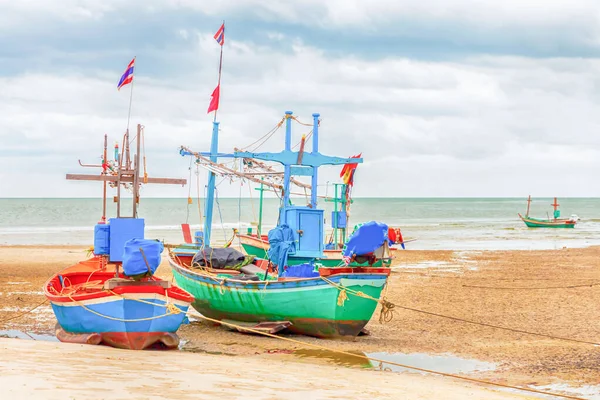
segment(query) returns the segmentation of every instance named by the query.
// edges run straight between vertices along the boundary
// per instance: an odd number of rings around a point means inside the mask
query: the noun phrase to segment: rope
[[[295,117],[296,116],[291,116],[291,119],[295,120],[298,123],[305,126],[311,126],[312,128],[313,124],[311,123],[306,123],[302,122]],[[320,125],[320,119],[318,122],[318,125]]]
[[[252,151],[256,150],[257,149],[263,145],[266,141],[270,139],[273,135],[283,124],[285,120],[285,116],[281,121],[276,124],[274,128],[273,128],[268,132],[260,138],[258,139],[254,142],[246,146],[241,148],[240,150],[250,151],[249,148],[262,141],[262,143],[261,143],[255,147]]]
[[[352,289],[336,283],[325,277],[321,276],[320,278],[329,284],[337,288],[340,292],[337,302],[338,306],[343,306],[346,299],[348,299],[346,292],[356,296],[372,300],[378,303],[382,306],[379,319],[380,323],[385,323],[390,322],[393,318],[394,309],[395,305],[392,303],[384,299],[378,299],[364,293],[360,291],[357,291]]]
[[[112,293],[125,299],[136,301],[166,308],[165,314],[153,316],[154,317],[131,319],[125,319],[113,317],[99,313],[89,308],[84,304],[73,298],[71,294],[67,294],[70,300],[83,308],[87,311],[91,313],[101,317],[107,319],[120,322],[140,322],[152,320],[165,317],[170,315],[177,314],[181,312],[177,307],[170,303],[168,303],[165,305],[149,302],[138,299],[127,298],[123,296],[110,291]],[[176,313],[172,311],[173,307],[179,311]]]
[[[340,290],[339,295],[337,301],[337,305],[341,307],[343,306],[345,302],[348,298],[345,288],[344,290]]]
[[[378,362],[418,371],[477,383],[533,393],[546,395],[569,399],[584,400],[582,398],[534,389],[487,381],[454,374],[437,371],[408,365],[368,356],[335,349],[286,337],[279,336],[254,329],[237,325],[232,323],[222,321],[207,317],[198,313],[197,316],[207,321],[219,324],[240,330],[249,332],[301,345],[354,357],[366,360]]]
[[[403,306],[395,305],[395,307],[401,308],[407,310],[425,314],[439,317],[453,320],[462,322],[504,330],[510,331],[518,333],[526,334],[560,340],[593,345],[596,346],[600,346],[600,343],[576,339],[562,337],[539,333],[522,330],[491,324],[474,321],[456,317],[448,316],[431,312],[426,311]]]
[[[309,140],[313,133],[313,130],[311,130],[305,137],[305,142],[307,142]],[[302,141],[300,140],[297,144],[292,147],[292,150],[296,149],[301,143]]]
[[[197,193],[197,204],[199,216],[199,222],[201,227],[203,223],[202,219],[202,214],[200,202],[200,180],[199,175],[200,177],[199,171],[199,167],[200,166],[196,165],[196,170],[195,175],[196,173]]]
[[[558,289],[568,289],[573,288],[592,287],[600,284],[600,282],[595,282],[593,283],[577,285],[564,286],[544,287],[500,287],[488,286],[466,285],[461,285],[464,287],[473,288],[488,289],[511,290],[520,290],[518,289],[527,290],[535,290]]]
[[[224,236],[224,240],[227,241],[227,234],[225,230],[224,224],[218,196],[218,191],[216,185],[215,188],[215,201],[217,205],[218,210],[221,224],[221,226]],[[221,184],[223,181],[222,179]]]
[[[321,277],[322,280],[336,287],[340,290],[346,290],[348,293],[375,301],[382,305],[382,309],[380,315],[380,321],[389,322],[393,317],[393,312],[396,307],[410,311],[416,312],[462,322],[503,330],[553,339],[585,344],[600,346],[600,343],[578,339],[568,338],[546,334],[528,331],[475,321],[431,312],[404,306],[394,304],[384,299],[381,300],[352,289],[339,285],[332,281],[324,277]]]
[[[190,207],[191,199],[191,191],[192,165],[193,159],[194,158],[190,157],[190,164],[188,168],[189,172],[189,180],[190,184],[188,186],[188,197],[186,209],[186,224],[190,223],[189,222]]]
[[[34,307],[30,309],[15,316],[9,317],[5,319],[1,320],[0,319],[0,324],[4,324],[4,323],[21,317],[33,311],[47,302],[48,302],[48,299],[45,299],[45,300]]]

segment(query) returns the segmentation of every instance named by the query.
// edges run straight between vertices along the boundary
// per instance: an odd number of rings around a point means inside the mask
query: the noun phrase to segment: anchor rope
[[[394,309],[397,308],[456,321],[493,328],[508,331],[553,339],[597,346],[600,346],[600,343],[591,341],[564,337],[518,329],[487,323],[451,316],[441,314],[400,305],[394,304],[384,299],[377,299],[362,292],[351,289],[338,284],[324,277],[320,278],[340,290],[345,290],[349,293],[356,296],[361,297],[375,301],[382,305],[382,309],[380,315],[380,321],[390,322],[387,319],[391,320],[390,315],[393,315]]]
[[[582,398],[573,396],[516,386],[483,380],[429,369],[412,366],[365,355],[357,354],[320,345],[280,336],[254,329],[215,319],[197,313],[197,316],[207,321],[230,327],[238,330],[250,332],[300,345],[312,347],[317,349],[329,351],[370,361],[375,361],[383,364],[387,364],[418,371],[477,383],[487,385],[506,388],[521,391],[552,396],[568,399],[583,400]]]
[[[48,301],[47,297],[44,301],[38,304],[34,307],[15,316],[12,316],[2,320],[0,320],[0,324],[4,324],[4,323],[21,317],[32,312],[36,309],[48,302]]]

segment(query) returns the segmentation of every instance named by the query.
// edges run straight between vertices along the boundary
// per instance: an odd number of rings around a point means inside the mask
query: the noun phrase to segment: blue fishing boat
[[[192,299],[189,293],[153,275],[160,263],[164,245],[158,241],[144,239],[144,220],[138,217],[139,188],[142,183],[158,183],[185,184],[186,180],[176,179],[140,177],[140,142],[143,135],[142,128],[138,124],[137,139],[137,153],[132,163],[129,153],[129,131],[125,134],[122,154],[115,150],[115,160],[107,160],[107,138],[105,134],[103,159],[100,165],[81,165],[102,168],[99,175],[68,174],[66,179],[102,181],[104,186],[102,219],[95,227],[93,256],[57,273],[45,283],[43,290],[51,305],[57,319],[56,336],[60,341],[73,343],[104,344],[127,349],[143,349],[155,346],[175,349],[180,342],[176,332],[183,322]],[[117,208],[117,217],[106,220],[106,196],[107,184],[117,188],[116,204]],[[121,215],[121,188],[123,184],[133,189],[133,215]]]

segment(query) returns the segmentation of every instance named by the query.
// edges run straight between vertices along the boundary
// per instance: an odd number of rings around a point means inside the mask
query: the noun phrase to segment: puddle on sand
[[[600,385],[583,385],[577,387],[562,383],[557,383],[541,386],[530,386],[537,390],[551,391],[551,392],[567,394],[567,395],[580,397],[584,399],[595,400],[600,400]]]
[[[29,332],[25,332],[17,330],[0,330],[0,338],[12,338],[30,340],[47,341],[58,342],[58,340],[55,336],[47,334],[38,334]]]
[[[444,354],[440,355],[434,355],[423,353],[411,353],[407,354],[399,353],[368,353],[367,356],[387,361],[403,364],[420,368],[433,370],[437,372],[460,374],[465,374],[482,371],[490,371],[496,369],[496,364],[478,360],[461,358],[453,355]],[[371,361],[377,368],[386,369],[396,372],[415,371],[415,370],[405,368],[383,362],[382,363]]]
[[[408,354],[400,353],[373,353],[351,352],[354,354],[361,356],[371,357],[385,361],[393,362],[421,368],[433,370],[438,372],[467,374],[479,371],[490,371],[496,368],[496,364],[475,360],[462,358],[451,355],[433,355],[422,353],[412,353]],[[414,370],[401,367],[384,362],[380,362],[324,350],[307,350],[296,350],[293,354],[302,358],[316,358],[326,360],[337,365],[352,367],[374,368],[397,372],[414,371]]]
[[[191,345],[189,341],[182,338],[178,346],[178,350],[186,352],[195,353],[207,354],[212,355],[235,356],[235,354],[222,352],[218,351],[211,351],[198,347]]]
[[[363,358],[360,358],[366,356],[364,352],[349,352],[361,357],[356,357],[331,351],[314,349],[301,349],[299,350],[295,350],[292,354],[301,358],[315,358],[324,360],[338,365],[350,367],[355,367],[372,368],[373,366],[371,362]]]

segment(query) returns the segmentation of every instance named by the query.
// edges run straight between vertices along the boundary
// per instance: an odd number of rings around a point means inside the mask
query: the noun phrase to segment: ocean
[[[362,222],[376,220],[401,229],[405,240],[415,239],[406,245],[410,249],[433,249],[466,250],[557,249],[565,247],[582,247],[600,244],[600,198],[560,198],[562,216],[578,215],[581,219],[575,229],[529,229],[518,218],[517,213],[525,213],[527,203],[525,198],[355,198],[350,215],[350,226]],[[0,199],[0,245],[32,244],[53,245],[66,244],[91,245],[93,241],[93,228],[101,216],[102,199],[49,199],[38,198],[34,199]],[[187,199],[141,198],[138,216],[145,218],[147,238],[160,239],[173,244],[182,242],[180,223],[189,222],[194,231],[201,225],[197,202],[187,205]],[[221,244],[231,237],[233,227],[243,232],[258,221],[258,200],[225,198],[215,204],[213,224],[213,241]],[[279,199],[269,198],[264,201],[263,231],[276,225]],[[552,213],[551,198],[534,198],[529,215],[542,218]],[[320,203],[325,208],[326,228],[330,226],[332,203]],[[123,201],[124,216],[131,212],[131,198]],[[115,205],[108,202],[108,217],[115,216]],[[305,204],[305,198],[295,198],[295,204]]]

